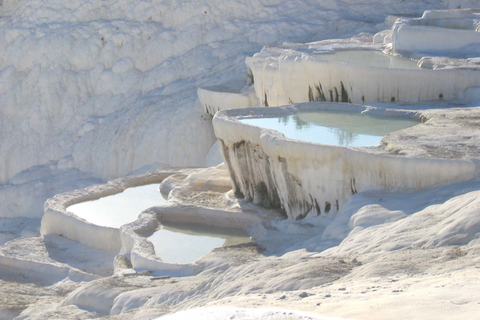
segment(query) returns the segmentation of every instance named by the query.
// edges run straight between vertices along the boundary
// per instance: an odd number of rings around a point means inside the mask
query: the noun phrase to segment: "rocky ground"
[[[480,309],[480,294],[477,289],[480,284],[480,181],[476,178],[467,182],[437,187],[409,194],[394,192],[370,192],[353,196],[344,211],[336,217],[319,217],[295,222],[282,219],[279,214],[233,198],[227,171],[223,166],[186,171],[172,176],[163,184],[162,193],[171,195],[169,201],[191,206],[192,210],[197,206],[239,212],[256,212],[264,218],[265,235],[253,242],[215,249],[196,262],[204,267],[197,276],[157,279],[145,272],[120,272],[113,275],[113,261],[117,253],[93,249],[60,236],[39,236],[37,219],[14,221],[3,217],[1,225],[13,227],[0,230],[4,244],[0,247],[1,319],[152,319],[179,311],[201,308],[188,316],[211,318],[211,313],[233,319],[261,318],[268,314],[273,319],[299,319],[307,316],[315,318],[334,317],[348,319],[476,319]],[[433,124],[412,128],[422,148],[429,145],[438,152],[458,147],[472,157],[477,156],[477,109],[440,110],[427,111],[437,117]],[[386,139],[386,144],[397,144],[410,134],[408,130]],[[410,142],[403,144],[406,150],[412,146]]]

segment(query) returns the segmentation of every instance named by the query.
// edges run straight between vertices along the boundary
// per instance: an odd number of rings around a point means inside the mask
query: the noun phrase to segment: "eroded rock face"
[[[222,140],[220,140],[223,151],[227,158],[226,163],[230,173],[234,186],[234,192],[239,197],[245,197],[249,200],[269,208],[279,208],[281,204],[277,193],[277,189],[273,179],[269,157],[265,154],[260,146],[243,140],[228,147]],[[239,174],[233,169],[235,167],[245,174]]]

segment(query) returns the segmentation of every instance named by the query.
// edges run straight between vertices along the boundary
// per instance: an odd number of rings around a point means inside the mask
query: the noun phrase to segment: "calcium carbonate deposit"
[[[480,151],[480,38],[480,0],[245,0],[69,0],[0,0],[0,221],[0,319],[289,319],[477,319],[480,312]],[[384,110],[414,117],[420,124],[385,134],[379,145],[353,151],[315,149],[258,127],[246,131],[228,115],[235,111],[247,118],[257,112],[274,114],[294,103],[332,104],[336,112],[344,112],[356,102],[362,110]],[[125,221],[109,211],[108,226],[99,223],[108,213],[75,214],[67,208],[151,183],[164,200],[139,208]],[[181,241],[168,236],[156,240],[159,232],[181,224],[183,233],[190,236],[198,230],[217,238],[212,229],[243,237],[222,245],[223,238],[189,261],[162,259],[163,249],[180,258],[188,249],[178,249]],[[396,160],[385,166],[370,154]],[[353,56],[353,61],[335,60],[340,55]],[[245,154],[227,152],[244,148]]]

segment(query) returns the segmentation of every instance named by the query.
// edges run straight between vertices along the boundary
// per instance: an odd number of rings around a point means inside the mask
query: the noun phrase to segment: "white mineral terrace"
[[[417,61],[399,56],[389,55],[383,53],[379,51],[367,50],[343,50],[345,51],[324,52],[316,54],[312,52],[311,56],[319,60],[323,60],[329,62],[338,62],[346,64],[363,66],[375,68],[398,69],[415,70],[419,70],[420,68],[417,63]]]
[[[103,185],[95,185],[85,189],[61,194],[47,200],[41,224],[41,235],[57,234],[98,249],[119,252],[120,256],[129,260],[133,269],[154,271],[161,274],[167,273],[171,275],[192,275],[201,271],[202,267],[194,262],[214,248],[251,241],[247,230],[260,223],[260,219],[248,214],[240,215],[222,211],[196,207],[194,211],[189,207],[176,204],[168,204],[159,191],[159,185],[166,178],[174,174],[188,172],[188,169],[160,169],[143,175],[117,179]],[[115,264],[116,269],[121,267]]]
[[[156,254],[164,263],[185,264],[194,262],[203,255],[215,248],[236,243],[250,241],[245,232],[241,238],[240,233],[230,229],[222,229],[223,233],[212,228],[202,228],[198,225],[186,225],[178,224],[173,226],[164,226],[147,238],[153,245]],[[89,201],[81,202],[68,207],[68,211],[94,225],[104,227],[117,228],[136,221],[141,212],[151,207],[165,204],[167,200],[162,197],[159,191],[159,183],[129,188],[120,193]]]
[[[276,48],[266,47],[259,53],[247,59],[246,63],[254,78],[255,91],[264,106],[279,106],[294,103],[313,101],[350,102],[356,103],[379,102],[409,102],[414,103],[422,101],[441,100],[457,100],[468,99],[466,92],[467,88],[480,86],[479,71],[459,68],[435,70],[418,68],[413,61],[401,59],[373,50],[356,51],[351,52],[340,50],[336,52],[319,52],[311,48],[292,48],[280,46]]]
[[[309,215],[336,214],[350,197],[359,192],[375,190],[396,190],[412,191],[440,184],[466,180],[475,177],[476,168],[473,162],[464,160],[428,159],[413,157],[403,157],[385,151],[382,147],[360,148],[343,147],[305,142],[293,140],[276,131],[242,123],[239,119],[254,117],[276,117],[287,116],[301,112],[310,112],[329,109],[377,115],[418,118],[422,115],[411,112],[372,108],[358,105],[323,103],[310,103],[279,108],[255,108],[251,109],[222,111],[215,116],[213,122],[216,135],[220,142],[225,162],[229,170],[236,194],[268,207],[281,207],[291,219],[299,219]]]
[[[478,52],[478,44],[480,41],[479,25],[480,13],[479,9],[469,9],[465,10],[459,10],[455,13],[442,11],[426,11],[421,18],[399,19],[392,28],[391,37],[393,49],[399,52],[418,52],[458,56],[459,54],[468,56],[474,52]]]
[[[213,116],[217,111],[227,109],[234,109],[254,107],[259,103],[252,86],[241,89],[237,89],[221,86],[209,87],[199,88],[197,92],[200,102],[204,108],[205,112]]]
[[[392,28],[379,32],[372,37],[341,40],[328,40],[302,44],[287,43],[282,45],[266,46],[258,53],[245,59],[251,83],[242,88],[235,88],[224,86],[198,88],[198,97],[205,111],[211,115],[221,110],[248,108],[258,106],[279,106],[302,102],[319,101],[362,103],[379,102],[404,102],[413,103],[446,100],[464,104],[480,98],[480,73],[476,64],[461,58],[477,55],[480,38],[478,18],[480,14],[478,9],[466,9],[455,12],[437,11],[426,11],[420,19],[401,15],[389,17]],[[442,64],[430,61],[432,56],[442,56]]]

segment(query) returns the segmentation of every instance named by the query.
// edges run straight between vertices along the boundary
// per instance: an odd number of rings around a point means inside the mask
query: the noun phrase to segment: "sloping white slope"
[[[0,185],[9,182],[16,174],[34,166],[68,160],[69,166],[105,180],[125,175],[133,171],[167,165],[183,166],[202,165],[214,138],[209,120],[204,118],[201,108],[195,106],[197,87],[232,82],[245,82],[247,77],[244,65],[245,57],[259,50],[263,45],[285,41],[306,41],[351,35],[363,31],[375,32],[382,28],[374,25],[382,22],[387,14],[396,12],[421,14],[425,9],[444,8],[447,3],[430,0],[412,3],[384,0],[372,2],[317,0],[302,1],[286,0],[251,0],[245,2],[218,0],[184,1],[75,0],[66,2],[58,0],[4,0],[0,7],[0,158],[4,165],[0,167]],[[29,215],[25,212],[6,213],[0,212],[0,216]]]
[[[411,194],[391,193],[365,193],[351,198],[345,211],[339,216],[326,229],[322,237],[324,240],[331,239],[343,240],[340,245],[324,252],[324,254],[341,254],[345,255],[366,254],[375,254],[394,251],[409,248],[420,248],[425,249],[452,246],[462,246],[474,250],[478,250],[480,225],[479,206],[480,207],[478,180],[466,183],[435,188]]]

